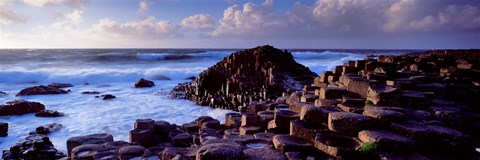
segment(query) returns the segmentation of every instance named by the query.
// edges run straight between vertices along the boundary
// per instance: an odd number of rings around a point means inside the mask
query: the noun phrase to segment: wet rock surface
[[[64,113],[58,111],[48,110],[42,110],[40,111],[35,113],[35,116],[40,117],[60,117],[64,116]]]
[[[155,86],[155,83],[152,81],[141,78],[141,79],[137,81],[134,85],[135,88],[140,88],[151,87]]]
[[[41,85],[39,86],[35,86],[26,88],[22,90],[18,93],[16,95],[17,97],[20,96],[39,95],[52,94],[66,94],[69,92],[62,89],[54,87]]]
[[[42,104],[38,102],[29,101],[21,100],[16,100],[14,101],[6,102],[6,104],[0,105],[0,116],[19,115],[20,115],[39,112],[45,110],[45,106]]]
[[[54,148],[54,146],[48,137],[40,135],[30,135],[23,140],[10,147],[10,149],[3,151],[2,159],[7,160],[27,159],[36,160],[54,160],[59,159],[65,157],[65,154],[61,152]]]

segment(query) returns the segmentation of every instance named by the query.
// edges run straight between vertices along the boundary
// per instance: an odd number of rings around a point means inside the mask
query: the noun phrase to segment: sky
[[[248,48],[268,44],[281,48],[313,48],[366,49],[413,49],[480,48],[480,0],[298,0],[133,0],[0,0],[0,48]]]

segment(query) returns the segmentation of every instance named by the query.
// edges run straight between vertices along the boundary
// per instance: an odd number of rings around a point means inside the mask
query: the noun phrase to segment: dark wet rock
[[[22,96],[37,95],[54,94],[66,94],[69,92],[58,88],[46,86],[41,85],[39,86],[35,86],[26,88],[20,91],[16,96]]]
[[[85,144],[101,144],[109,142],[113,142],[113,136],[109,134],[93,134],[91,135],[81,136],[69,138],[67,141],[67,149],[69,156],[71,156],[70,154],[73,148]]]
[[[56,123],[52,123],[54,124],[47,124],[43,126],[40,126],[35,129],[36,130],[29,133],[30,134],[40,134],[45,135],[50,133],[53,132],[60,130],[62,127],[63,129],[63,125]]]
[[[226,108],[236,110],[240,103],[248,105],[253,101],[271,99],[275,99],[281,96],[282,92],[292,89],[300,90],[304,85],[308,85],[317,75],[304,66],[296,62],[290,52],[284,52],[267,45],[236,52],[232,54],[200,74],[197,80],[177,86],[174,90],[173,95],[185,95],[178,98],[187,98],[193,100],[202,105],[208,105],[212,107]],[[186,94],[176,94],[183,91]],[[252,94],[244,94],[247,92]]]
[[[191,81],[198,79],[194,76],[191,76],[184,79],[189,80],[193,80]]]
[[[244,155],[245,153],[245,158],[255,160],[285,160],[288,158],[281,152],[268,148],[264,148],[258,149],[250,148],[243,151]]]
[[[143,146],[151,146],[153,142],[152,130],[146,129],[135,129],[130,131],[130,137],[129,135],[130,141],[130,143],[136,143]]]
[[[188,133],[181,133],[179,134],[178,134],[174,137],[172,137],[171,141],[174,145],[176,147],[189,147],[192,143],[193,145],[193,140],[192,136]]]
[[[73,85],[72,84],[64,83],[52,83],[46,86],[49,86],[47,87],[62,88],[66,88],[73,87]]]
[[[313,147],[313,144],[309,140],[302,138],[294,136],[286,135],[275,135],[273,138],[273,143],[276,149],[282,152],[290,152],[294,151],[303,152],[308,152],[312,151]]]
[[[0,105],[0,116],[17,115],[21,115],[25,114],[34,113],[44,110],[45,110],[45,106],[42,104],[38,102],[28,101],[20,100],[16,100],[14,101],[6,102],[6,104]]]
[[[97,144],[83,144],[72,149],[71,156],[73,160],[88,159],[94,159],[93,157],[100,152],[104,151],[105,150],[104,146]]]
[[[95,98],[100,98],[100,97],[104,100],[106,100],[115,99],[116,97],[116,96],[109,94],[106,94],[99,96],[95,96]]]
[[[244,155],[242,147],[239,147],[241,146],[230,143],[212,143],[210,144],[206,144],[202,146],[197,150],[196,155],[196,159],[199,160],[222,159],[225,160],[239,160],[244,159]]]
[[[0,96],[5,95],[7,95],[7,93],[3,91],[0,91]]]
[[[156,75],[151,78],[154,80],[173,80],[171,78],[163,75]]]
[[[3,153],[2,159],[9,160],[23,159],[34,160],[54,160],[59,159],[65,157],[64,153],[58,151],[54,146],[48,137],[40,135],[31,135],[24,139],[18,142],[12,146],[8,150],[4,150]]]
[[[4,122],[0,122],[0,137],[4,137],[8,136],[8,123]]]
[[[152,87],[156,85],[153,83],[155,82],[151,81],[141,78],[141,79],[137,81],[134,85],[135,88]]]
[[[81,92],[81,94],[100,94],[100,92],[96,91],[85,91]]]
[[[59,117],[64,116],[64,113],[58,111],[48,110],[43,110],[38,112],[37,113],[36,111],[35,116],[40,117]]]
[[[129,145],[131,146],[126,146],[119,149],[118,152],[118,156],[120,160],[126,160],[138,158],[139,159],[143,156],[146,150],[144,147],[136,145]]]

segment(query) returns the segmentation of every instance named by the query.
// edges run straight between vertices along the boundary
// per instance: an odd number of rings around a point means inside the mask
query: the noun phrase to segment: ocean
[[[113,134],[115,140],[128,141],[129,133],[136,119],[150,118],[156,120],[165,120],[171,123],[180,124],[194,121],[198,116],[209,115],[223,122],[225,113],[232,111],[199,106],[188,100],[168,98],[168,93],[176,84],[189,81],[187,77],[196,76],[201,72],[239,49],[2,49],[0,53],[0,91],[6,92],[8,95],[0,95],[0,104],[10,101],[17,100],[37,101],[45,105],[47,110],[55,110],[66,113],[64,117],[52,118],[46,118],[36,117],[32,114],[17,116],[0,116],[0,122],[9,122],[8,137],[0,137],[0,150],[4,150],[25,137],[38,126],[54,123],[62,124],[64,128],[49,135],[56,148],[66,153],[66,140],[71,137],[99,133]],[[414,50],[330,50],[292,49],[291,51],[296,61],[308,67],[319,75],[324,70],[330,70],[346,61],[362,59],[368,55],[377,54],[399,55]],[[69,94],[57,95],[43,95],[14,97],[21,89],[37,85],[46,85],[51,83],[69,83],[74,85]],[[151,88],[133,88],[133,84],[141,77],[155,82],[156,86]],[[84,91],[97,91],[103,94],[112,94],[118,98],[111,100],[103,100],[92,95],[80,94]]]

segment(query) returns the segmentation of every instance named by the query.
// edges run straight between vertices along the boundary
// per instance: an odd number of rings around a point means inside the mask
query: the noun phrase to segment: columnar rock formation
[[[173,94],[177,97],[187,98],[195,101],[202,105],[208,105],[215,108],[226,108],[236,110],[238,106],[245,106],[249,104],[253,101],[260,101],[275,98],[281,95],[283,91],[300,89],[305,85],[312,81],[316,74],[294,60],[292,54],[286,51],[282,51],[267,45],[233,53],[215,65],[202,72],[197,79],[191,82],[179,85],[174,90]]]

